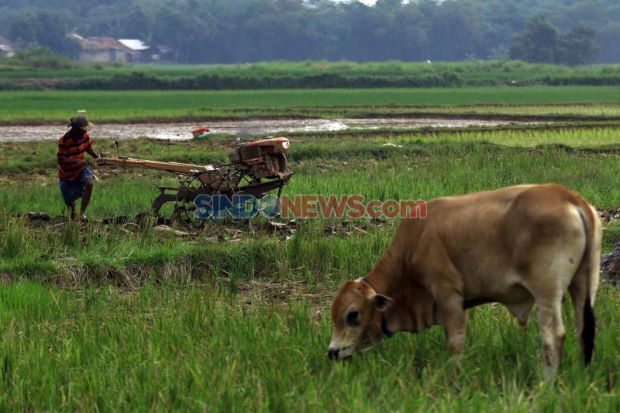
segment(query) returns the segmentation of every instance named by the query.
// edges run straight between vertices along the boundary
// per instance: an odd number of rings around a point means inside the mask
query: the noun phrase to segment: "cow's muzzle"
[[[341,349],[333,347],[328,348],[328,352],[327,355],[329,359],[334,360],[343,360],[350,359],[351,357],[351,349],[349,346]]]

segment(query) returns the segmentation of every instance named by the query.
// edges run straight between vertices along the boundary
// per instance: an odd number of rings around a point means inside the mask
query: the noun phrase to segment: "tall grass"
[[[50,63],[55,69],[35,69],[27,66],[19,67],[19,60],[7,60],[8,64],[0,65],[0,78],[3,88],[35,89],[39,88],[120,90],[149,90],[244,89],[304,88],[415,87],[493,86],[498,85],[618,85],[620,81],[620,70],[617,65],[598,65],[575,68],[508,61],[476,61],[453,63],[442,62],[428,63],[383,62],[379,63],[329,62],[325,61],[291,62],[278,61],[244,65],[164,66],[75,65],[71,67],[62,62],[42,60],[42,64]]]
[[[204,231],[187,238],[155,233],[149,226],[30,222],[16,213],[32,210],[63,212],[53,163],[54,143],[0,145],[0,403],[1,411],[211,411],[215,412],[278,411],[426,411],[595,412],[620,410],[620,389],[618,384],[620,299],[619,291],[605,282],[594,306],[598,322],[595,362],[587,369],[582,368],[569,302],[564,310],[568,334],[556,383],[540,383],[542,359],[535,319],[524,334],[500,305],[485,305],[470,311],[465,352],[459,360],[451,359],[438,326],[416,335],[402,333],[344,364],[331,362],[325,354],[331,331],[329,305],[340,281],[366,274],[390,242],[397,222],[298,221],[295,233],[273,231],[263,219],[234,225],[211,222]],[[290,166],[296,173],[286,188],[286,194],[362,194],[369,198],[423,199],[521,183],[557,181],[575,189],[598,207],[616,207],[620,202],[620,164],[613,150],[614,128],[570,129],[559,131],[477,131],[450,133],[322,135],[299,137],[290,150]],[[156,193],[153,183],[174,181],[167,175],[119,170],[100,174],[89,215],[95,222],[109,215],[131,215],[147,209]],[[136,156],[197,162],[222,159],[227,151],[204,142],[170,144],[139,140],[131,143]],[[604,234],[607,252],[620,233],[616,222]],[[585,151],[553,143],[587,147]],[[592,150],[606,150],[604,157]]]
[[[439,327],[414,335],[402,333],[347,363],[330,362],[324,353],[330,336],[329,293],[318,301],[302,297],[273,299],[259,288],[247,290],[239,300],[232,297],[227,289],[218,290],[198,285],[147,286],[130,295],[113,288],[64,291],[29,283],[14,283],[0,290],[1,337],[0,404],[3,410],[130,411],[306,411],[311,412],[334,411],[557,411],[574,412],[615,411],[620,407],[617,368],[618,291],[603,288],[595,310],[599,318],[596,358],[589,369],[582,368],[570,320],[565,350],[556,385],[539,385],[541,361],[538,329],[533,325],[523,334],[503,308],[490,306],[474,309],[470,315],[465,352],[458,363],[451,359]]]
[[[542,87],[493,87],[430,89],[345,89],[242,91],[92,91],[61,92],[57,91],[19,92],[0,92],[0,121],[6,122],[43,121],[58,121],[60,126],[77,110],[85,109],[94,122],[188,118],[195,119],[254,116],[328,116],[332,117],[406,114],[412,112],[485,113],[541,115],[569,114],[594,116],[599,112],[604,116],[619,116],[620,95],[618,87]],[[500,105],[522,105],[511,110]],[[532,107],[526,105],[550,105],[543,108]],[[425,106],[438,106],[441,108],[422,108]],[[566,104],[573,104],[568,107],[557,107]],[[453,108],[457,106],[469,106],[465,108]]]
[[[361,247],[372,235],[354,232],[343,238],[320,239],[329,221],[302,222],[293,240],[282,244],[279,237],[268,236],[262,229],[267,223],[258,220],[253,241],[224,246],[217,245],[223,230],[217,223],[210,223],[207,229],[198,239],[180,240],[156,237],[150,230],[92,225],[75,234],[76,228],[62,226],[54,231],[33,227],[26,231],[12,216],[25,211],[46,211],[54,215],[65,212],[55,178],[51,176],[32,183],[17,175],[12,175],[21,185],[0,185],[0,202],[7,238],[0,251],[7,251],[0,271],[25,277],[32,268],[42,266],[40,273],[48,277],[71,275],[80,268],[97,280],[116,279],[119,273],[127,274],[132,283],[145,279],[144,272],[159,268],[167,261],[202,263],[202,268],[214,268],[244,278],[249,274],[268,275],[273,268],[293,269],[306,268],[300,274],[329,281],[341,266],[354,275],[366,271],[388,242],[390,231],[376,230],[377,243]],[[428,142],[411,138],[396,140],[400,146],[384,146],[384,138],[356,140],[310,139],[298,142],[290,154],[290,168],[296,173],[283,193],[292,196],[302,194],[361,194],[367,199],[401,199],[426,200],[448,194],[459,194],[517,184],[555,182],[563,184],[579,192],[599,208],[616,207],[620,202],[620,189],[617,184],[620,166],[615,156],[601,156],[596,153],[567,151],[562,147],[512,148],[475,141],[474,136],[488,136],[473,133],[471,137],[458,133],[442,134],[444,138],[430,137]],[[101,174],[101,181],[95,186],[94,195],[88,214],[91,219],[100,220],[107,217],[126,216],[131,220],[139,213],[147,211],[158,192],[155,183],[174,185],[174,179],[166,175],[148,173],[138,176],[131,170],[110,175]],[[360,259],[357,255],[350,261],[341,261],[341,257],[351,256],[347,251],[361,248],[369,258]],[[150,142],[141,149],[165,160],[166,151],[154,152]],[[179,144],[192,154],[200,144]],[[534,141],[543,141],[548,132],[532,135]],[[203,278],[205,271],[195,271],[190,277]],[[567,133],[566,139],[573,139],[573,133]],[[277,252],[271,250],[277,244]],[[252,230],[244,227],[243,232]]]

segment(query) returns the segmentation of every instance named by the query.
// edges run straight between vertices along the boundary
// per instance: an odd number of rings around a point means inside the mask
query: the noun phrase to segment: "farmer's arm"
[[[99,157],[97,153],[92,149],[92,141],[89,135],[87,134],[85,134],[88,144],[85,150],[88,154],[95,158],[97,158]]]
[[[86,149],[86,152],[90,154],[92,157],[97,158],[100,156],[91,148],[93,147],[88,147],[90,148]]]

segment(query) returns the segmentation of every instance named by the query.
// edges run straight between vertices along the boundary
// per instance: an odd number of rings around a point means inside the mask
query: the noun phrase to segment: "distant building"
[[[10,42],[5,38],[1,36],[0,37],[0,58],[8,57],[12,57],[15,53],[15,50],[11,42]]]
[[[152,55],[154,61],[169,62],[174,61],[175,56],[175,52],[173,48],[169,46],[165,45],[156,45]]]
[[[83,37],[74,33],[69,36],[78,41],[80,48],[79,56],[78,60],[84,62],[113,63],[125,63],[148,62],[153,60],[153,55],[149,46],[139,39],[121,39],[97,37]]]
[[[156,61],[160,59],[161,52],[157,46],[152,47],[147,44],[143,41],[139,39],[119,39],[119,42],[125,46],[133,51],[138,57],[138,61],[144,63],[148,63]]]

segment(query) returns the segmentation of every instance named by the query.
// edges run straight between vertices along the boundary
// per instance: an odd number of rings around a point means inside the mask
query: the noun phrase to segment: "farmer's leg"
[[[91,198],[93,187],[94,186],[93,179],[85,179],[83,183],[83,190],[81,203],[80,210],[80,215],[84,215],[87,208],[89,204]]]
[[[60,180],[59,182],[59,186],[63,200],[65,204],[69,209],[70,213],[70,219],[76,219],[75,206],[75,202],[79,197],[76,193],[74,184],[73,186],[71,182]]]
[[[75,207],[75,201],[73,201],[67,204],[68,208],[69,206],[70,214],[70,218],[71,220],[75,220],[76,216]]]

